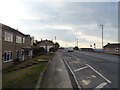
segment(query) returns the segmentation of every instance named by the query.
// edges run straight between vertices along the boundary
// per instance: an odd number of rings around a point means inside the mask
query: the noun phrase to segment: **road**
[[[78,88],[95,88],[93,89],[98,88],[118,88],[118,56],[114,55],[98,53],[78,51],[70,52],[65,51],[67,50],[61,50],[60,49],[59,54],[64,62],[66,66],[67,69],[68,67],[68,73],[71,72],[72,74],[73,75],[69,77],[72,78],[74,77],[74,79]]]

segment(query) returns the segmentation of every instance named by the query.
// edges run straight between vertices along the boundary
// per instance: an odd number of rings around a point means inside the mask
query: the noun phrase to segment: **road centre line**
[[[103,82],[96,87],[95,88],[94,90],[96,90],[97,89],[98,90],[98,88],[100,89],[104,87],[106,84],[107,86],[107,82]]]
[[[81,86],[80,86],[78,81],[73,71],[70,66],[67,62],[68,61],[66,61],[63,59],[71,72],[73,76],[78,87],[79,88],[81,88]]]
[[[91,66],[89,64],[85,64],[92,69],[94,71],[100,76],[104,79],[109,83],[111,83],[111,81],[106,78],[100,73]]]
[[[87,68],[89,66],[87,66],[74,70],[76,72]]]

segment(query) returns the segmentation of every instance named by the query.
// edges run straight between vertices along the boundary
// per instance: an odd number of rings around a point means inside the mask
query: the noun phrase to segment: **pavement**
[[[46,71],[45,72],[41,83],[40,88],[72,88],[72,85],[67,71],[64,63],[61,57],[57,51],[55,55],[55,56],[48,66],[47,67]]]

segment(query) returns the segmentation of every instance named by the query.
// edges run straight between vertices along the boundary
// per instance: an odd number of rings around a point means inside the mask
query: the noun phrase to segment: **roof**
[[[30,47],[23,47],[21,48],[25,51],[29,51],[33,49]]]
[[[28,37],[29,36],[30,38],[30,35],[26,35],[21,32],[10,27],[6,25],[2,24],[2,28],[6,30],[8,30],[15,33],[18,33],[24,36]]]
[[[50,40],[49,40],[45,39],[47,40],[42,40],[36,43],[39,44],[45,42],[49,42],[53,44],[55,44]]]
[[[110,44],[109,42],[108,44],[103,47],[105,48],[108,47],[106,48],[111,48],[120,47],[120,43],[112,43]]]

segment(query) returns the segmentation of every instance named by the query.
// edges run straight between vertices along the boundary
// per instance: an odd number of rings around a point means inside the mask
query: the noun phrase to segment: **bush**
[[[42,47],[35,47],[37,48],[33,48],[33,56],[43,55],[45,52],[44,48]]]
[[[14,65],[21,63],[21,62],[19,58],[15,58],[17,59],[14,59],[13,64],[14,62]]]
[[[57,50],[57,49],[53,47],[51,47],[49,51],[52,52],[58,51]]]
[[[76,45],[74,49],[76,50],[80,50],[79,49]]]

